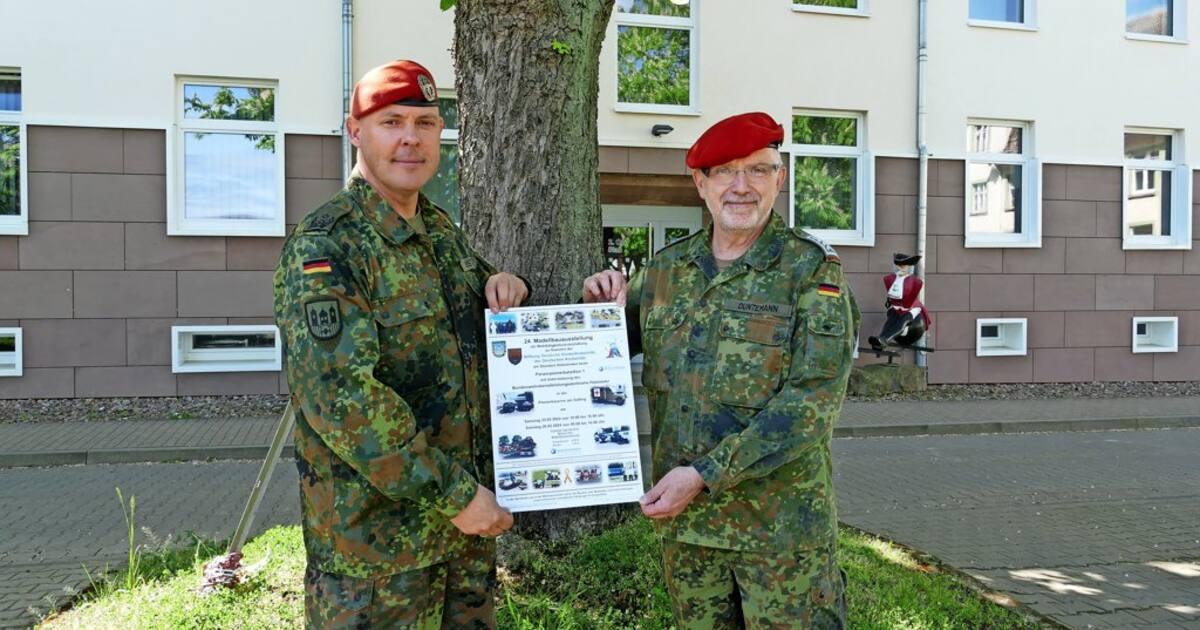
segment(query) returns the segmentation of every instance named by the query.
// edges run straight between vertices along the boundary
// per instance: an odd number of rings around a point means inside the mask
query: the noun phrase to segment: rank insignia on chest
[[[305,303],[305,314],[307,326],[311,335],[317,340],[329,340],[338,336],[342,329],[342,324],[338,302],[333,299],[321,299]]]
[[[332,271],[332,267],[329,258],[322,258],[306,261],[303,263],[302,267],[304,276],[317,273],[328,273]]]
[[[841,290],[839,286],[831,284],[826,284],[822,283],[818,287],[817,291],[819,295],[827,297],[840,297],[841,293]]]

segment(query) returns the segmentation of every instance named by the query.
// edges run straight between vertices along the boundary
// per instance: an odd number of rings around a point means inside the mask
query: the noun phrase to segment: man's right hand
[[[513,523],[512,514],[499,506],[492,491],[479,484],[476,493],[466,508],[450,520],[463,534],[493,537],[512,527]]]
[[[583,285],[583,299],[584,303],[605,302],[614,302],[624,307],[626,300],[627,282],[625,276],[616,270],[606,270],[585,278]]]

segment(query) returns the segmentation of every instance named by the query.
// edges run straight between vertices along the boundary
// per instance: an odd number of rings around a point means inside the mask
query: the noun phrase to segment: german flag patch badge
[[[308,275],[318,273],[328,273],[332,271],[332,267],[329,258],[322,258],[306,261],[302,265],[304,275]]]
[[[836,298],[841,296],[841,290],[838,285],[821,283],[818,287],[817,291],[819,295],[827,297],[832,297]]]

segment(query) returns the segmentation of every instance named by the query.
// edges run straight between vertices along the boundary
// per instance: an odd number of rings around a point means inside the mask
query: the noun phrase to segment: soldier
[[[483,333],[485,304],[496,312],[521,303],[530,292],[523,279],[497,271],[474,252],[447,214],[418,191],[437,172],[441,119],[433,80],[427,69],[411,61],[398,61],[370,70],[356,85],[346,131],[360,154],[355,175],[335,197],[302,220],[285,243],[273,280],[276,318],[285,342],[288,377],[297,419],[295,439],[307,557],[305,612],[309,627],[494,627],[495,537],[512,525],[512,515],[499,507],[490,489],[492,466]]]
[[[584,280],[583,300],[627,302],[631,345],[644,351],[643,381],[652,414],[654,486],[640,499],[643,514],[657,521],[663,544],[665,579],[677,621],[686,628],[845,627],[844,579],[835,562],[836,520],[831,473],[830,439],[845,393],[859,315],[835,251],[800,229],[790,229],[771,209],[786,178],[778,148],[785,131],[765,113],[748,113],[722,120],[705,132],[686,154],[695,183],[713,218],[709,228],[660,251],[627,286],[619,272],[605,271]]]

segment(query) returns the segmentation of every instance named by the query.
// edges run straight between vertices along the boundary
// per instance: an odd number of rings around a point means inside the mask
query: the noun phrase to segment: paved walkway
[[[835,442],[835,480],[841,521],[921,550],[1073,628],[1200,628],[1200,429],[1009,435],[941,436],[839,440]]]
[[[1200,398],[1152,399],[849,403],[844,410],[838,436],[894,436],[836,441],[837,482],[842,520],[921,549],[1073,627],[1200,627],[1200,465],[1200,430],[1170,427],[1200,427]],[[59,605],[87,583],[81,567],[120,566],[126,543],[114,486],[138,498],[138,521],[160,537],[192,531],[218,539],[230,536],[260,462],[146,463],[198,459],[262,459],[278,419],[248,418],[236,420],[182,420],[0,424],[0,593],[0,627],[27,625],[36,619],[28,612]],[[298,520],[295,467],[287,462],[277,468],[256,529]],[[1163,431],[1099,431],[1101,429],[1167,428]]]
[[[834,436],[841,437],[1047,432],[1090,430],[1200,427],[1200,397],[1135,399],[1088,399],[846,403]],[[225,420],[166,420],[0,424],[0,467],[260,458],[266,455],[278,418],[246,418]],[[282,456],[292,457],[290,436]]]
[[[83,566],[92,572],[124,566],[127,549],[127,531],[114,488],[119,487],[126,498],[136,497],[136,542],[154,547],[167,539],[188,540],[188,531],[217,540],[231,537],[261,462],[227,462],[205,463],[135,464],[0,469],[0,604],[0,628],[28,626],[51,609],[61,605],[89,584]],[[299,523],[297,468],[289,462],[280,463],[266,492],[252,536],[276,524]]]

